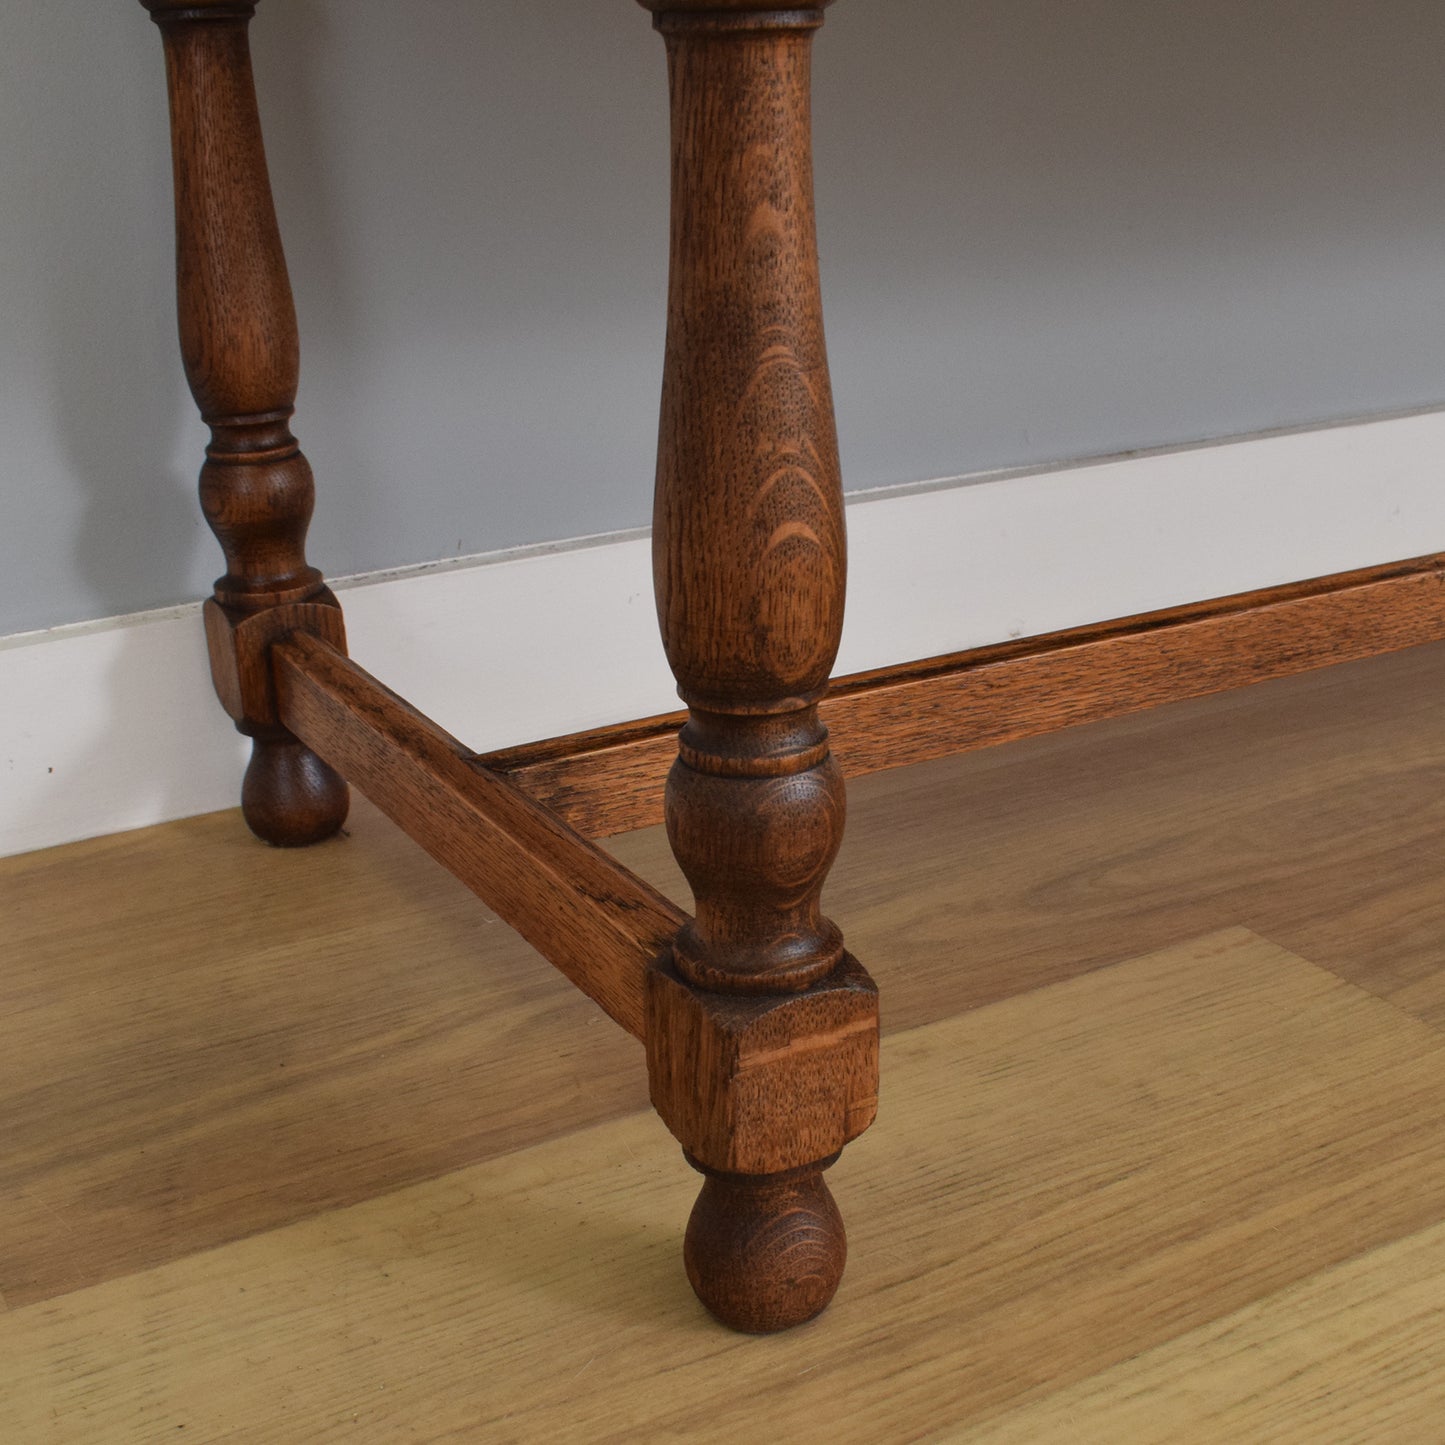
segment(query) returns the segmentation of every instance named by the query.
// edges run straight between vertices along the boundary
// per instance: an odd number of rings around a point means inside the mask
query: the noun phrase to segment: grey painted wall
[[[1415,0],[842,0],[818,42],[818,190],[829,331],[848,485],[863,487],[1224,435],[1445,401],[1445,5]],[[630,526],[647,521],[662,332],[667,166],[663,55],[644,14],[623,0],[266,0],[253,31],[272,168],[302,321],[303,373],[297,428],[320,478],[312,555],[333,576]],[[167,148],[158,36],[129,0],[5,0],[0,67],[0,634],[167,604],[202,594],[219,566],[191,498],[203,438],[174,362]]]

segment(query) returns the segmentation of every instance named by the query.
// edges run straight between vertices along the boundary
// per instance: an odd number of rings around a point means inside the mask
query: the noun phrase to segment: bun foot
[[[700,1301],[722,1324],[744,1333],[761,1334],[785,1330],[815,1317],[829,1304],[837,1288],[846,1262],[846,1238],[842,1218],[821,1173],[832,1161],[775,1175],[755,1176],[724,1174],[702,1168],[690,1160],[707,1177],[691,1215],[685,1236],[684,1257],[688,1277]]]
[[[277,847],[304,847],[332,837],[344,824],[349,808],[349,792],[345,780],[305,746],[288,734],[279,739],[254,738],[252,758],[245,774],[242,789],[242,810],[247,825],[258,838]]]

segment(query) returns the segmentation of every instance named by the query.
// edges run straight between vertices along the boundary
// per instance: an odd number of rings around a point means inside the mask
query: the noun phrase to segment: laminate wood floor
[[[855,783],[849,836],[828,903],[884,989],[887,1037],[882,1115],[832,1172],[853,1245],[843,1291],[824,1318],[784,1339],[740,1340],[712,1326],[692,1300],[679,1266],[680,1235],[697,1183],[646,1106],[641,1051],[363,803],[346,839],[298,855],[265,850],[228,813],[0,862],[0,1441],[654,1440],[1445,1441],[1445,726],[1436,723],[1445,649],[1430,647]],[[662,840],[654,829],[609,845],[668,891],[680,891]]]

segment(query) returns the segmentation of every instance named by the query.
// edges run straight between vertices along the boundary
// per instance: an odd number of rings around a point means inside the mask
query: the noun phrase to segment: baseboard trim
[[[854,673],[1131,616],[1445,549],[1445,412],[1434,411],[1031,472],[870,493],[849,500],[850,592],[840,673]],[[656,637],[647,535],[633,534],[338,581],[353,653],[363,665],[449,731],[484,752],[672,710],[676,696]],[[211,696],[198,604],[0,640],[0,854],[20,852],[231,806],[245,749]]]

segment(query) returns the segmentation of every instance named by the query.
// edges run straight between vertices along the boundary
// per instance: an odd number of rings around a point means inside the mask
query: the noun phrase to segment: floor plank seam
[[[1347,976],[1337,968],[1318,961],[1281,942],[1270,934],[1248,924],[1240,924],[1260,939],[1285,952],[1291,953],[1332,976],[1342,984],[1368,999],[1389,1007],[1398,1016],[1429,1030],[1436,1035],[1445,1037],[1445,1021],[1437,1022],[1400,1003],[1396,998],[1378,991],[1367,984]]]

